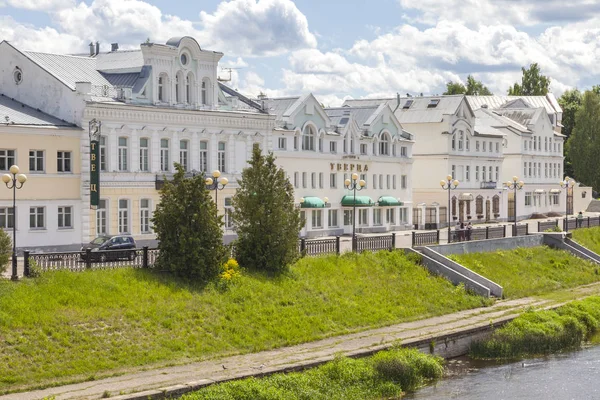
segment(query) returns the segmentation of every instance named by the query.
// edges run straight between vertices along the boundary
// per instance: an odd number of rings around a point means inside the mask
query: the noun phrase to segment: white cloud
[[[61,33],[54,29],[49,27],[39,28],[29,25],[19,23],[9,16],[0,16],[0,40],[6,40],[20,49],[33,51],[44,52],[69,53],[76,49],[84,49],[85,41],[79,37],[65,33]]]
[[[233,0],[226,2],[221,2],[213,15],[202,11],[200,17],[204,35],[212,40],[211,45],[218,50],[245,56],[270,56],[285,53],[289,51],[309,47],[316,47],[317,41],[314,35],[308,30],[308,21],[291,0]]]
[[[51,11],[63,9],[68,8],[75,6],[75,0],[5,0],[0,2],[0,6],[12,6],[10,7],[25,9],[37,11]]]

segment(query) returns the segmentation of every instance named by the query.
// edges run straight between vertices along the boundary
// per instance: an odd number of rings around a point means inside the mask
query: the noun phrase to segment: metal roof
[[[475,124],[474,129],[476,134],[488,136],[502,137],[506,135],[498,129],[500,128],[504,128],[512,125],[508,119],[496,114],[489,110],[484,108],[482,108],[475,111]],[[519,130],[528,131],[527,128],[521,126]]]
[[[95,86],[111,86],[111,83],[102,76],[96,69],[96,59],[94,58],[54,54],[31,52],[28,51],[23,53],[37,64],[47,71],[73,90],[75,90],[75,82],[90,82]]]
[[[140,70],[144,65],[143,55],[141,50],[119,50],[114,52],[101,53],[95,56],[96,62],[96,70],[109,73],[112,71],[126,69],[131,70],[136,69]]]
[[[286,98],[272,98],[264,100],[265,108],[268,113],[276,115],[276,120],[281,120],[286,111],[300,99],[300,97],[288,97]]]
[[[47,126],[74,127],[74,125],[32,108],[24,104],[0,94],[0,125]]]
[[[233,89],[227,86],[220,82],[218,82],[220,89],[225,93],[231,96],[238,97],[239,101],[253,109],[258,111],[262,113],[268,113],[263,109],[262,105],[255,101],[250,99]]]
[[[108,81],[109,81],[111,85],[119,87],[133,87],[138,79],[140,75],[139,73],[132,73],[112,74],[102,73],[103,77]]]
[[[539,117],[545,113],[545,109],[541,107],[539,108],[502,108],[494,110],[494,112],[512,120],[523,126],[529,125],[535,122]]]
[[[364,125],[370,118],[379,108],[379,104],[373,106],[355,107],[351,107],[329,108],[325,109],[326,114],[331,118],[334,117],[340,117],[352,115],[351,116],[360,128],[365,129]]]
[[[484,96],[466,96],[468,102],[473,110],[481,108],[485,105],[492,109],[501,108],[506,103],[515,100],[523,100],[534,108],[545,107],[546,112],[551,114],[562,113],[562,110],[550,92],[545,96],[502,96],[498,95]]]

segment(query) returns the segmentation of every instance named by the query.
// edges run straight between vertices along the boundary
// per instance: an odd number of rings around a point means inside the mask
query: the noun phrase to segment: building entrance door
[[[413,225],[414,229],[419,229],[419,225],[421,222],[422,211],[421,208],[420,208],[416,207],[418,208],[413,208]]]

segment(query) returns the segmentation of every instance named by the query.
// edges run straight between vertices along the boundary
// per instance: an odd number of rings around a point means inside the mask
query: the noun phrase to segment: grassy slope
[[[544,293],[563,288],[568,288],[599,281],[598,266],[592,263],[578,258],[565,251],[553,249],[543,246],[531,248],[520,248],[513,250],[455,255],[449,257],[461,264],[503,286],[505,298],[516,298]]]
[[[49,273],[35,280],[26,280],[16,284],[7,280],[0,283],[0,391],[100,377],[112,372],[141,366],[183,362],[238,352],[251,352],[308,341],[352,331],[426,317],[484,305],[488,300],[470,295],[441,278],[433,277],[399,253],[382,252],[378,254],[349,255],[341,257],[306,258],[294,265],[288,275],[273,279],[253,273],[243,276],[227,290],[221,292],[216,286],[196,287],[142,270],[124,269],[111,271],[61,272]]]
[[[577,229],[572,231],[573,240],[577,242],[595,253],[600,254],[600,227],[595,227],[591,228]]]

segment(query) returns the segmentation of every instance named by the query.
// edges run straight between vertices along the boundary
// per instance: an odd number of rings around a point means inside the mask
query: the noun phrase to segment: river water
[[[559,354],[543,358],[531,359],[502,364],[493,364],[465,359],[450,360],[447,364],[450,376],[439,381],[434,385],[423,388],[414,393],[407,395],[403,399],[419,400],[428,399],[450,399],[473,400],[487,399],[502,400],[600,400],[600,344],[576,351]]]

